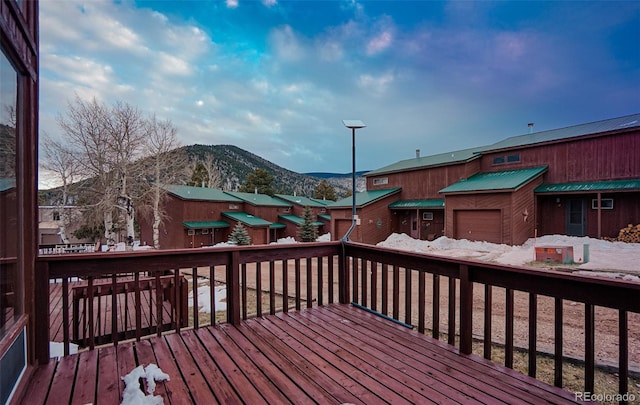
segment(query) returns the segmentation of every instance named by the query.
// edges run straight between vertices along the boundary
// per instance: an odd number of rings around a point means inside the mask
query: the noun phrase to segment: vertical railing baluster
[[[135,333],[136,341],[140,341],[141,335],[141,330],[142,324],[141,320],[142,316],[142,307],[141,309],[142,304],[141,300],[140,283],[140,273],[135,271],[134,278],[134,285],[135,307],[135,317],[136,329]],[[127,330],[125,328],[125,339]]]
[[[93,280],[93,276],[89,276],[87,282],[88,280],[88,301],[89,309],[88,307],[89,317],[89,322],[88,320],[89,328],[89,346],[92,351],[95,347],[95,341],[94,318],[94,306],[93,299],[94,301]]]
[[[414,271],[408,268],[405,268],[405,323],[411,326],[412,322],[412,273]]]
[[[367,300],[368,292],[368,272],[369,260],[362,260],[361,271],[360,278],[361,276],[361,295],[360,304],[366,307],[368,304],[368,298]]]
[[[358,303],[359,289],[358,275],[359,271],[359,263],[356,257],[351,258],[352,267],[351,271],[352,279],[352,301]]]
[[[275,263],[272,259],[269,263],[269,288],[270,310],[270,314],[273,315],[275,314],[275,306],[276,302],[275,295]]]
[[[163,323],[164,293],[164,287],[161,283],[160,275],[160,271],[155,271],[154,273],[156,287],[155,291],[156,307],[156,333],[158,337],[162,335],[162,331],[164,322]]]
[[[180,284],[180,271],[177,267],[173,270],[174,282],[174,302],[176,303],[183,302],[180,298],[181,291]],[[180,304],[175,304],[175,330],[178,334],[181,328],[182,320],[183,309],[180,308]]]
[[[418,333],[425,334],[426,300],[425,275],[425,272],[419,270],[418,277]]]
[[[240,269],[240,250],[233,250],[231,253],[231,262],[229,266],[228,264],[226,270],[227,292],[227,322],[233,325],[238,325],[240,322],[240,306],[239,287],[240,279],[239,275]]]
[[[619,310],[619,319],[618,324],[619,328],[619,365],[618,369],[619,383],[619,388],[618,390],[620,395],[624,395],[628,392],[629,362],[628,355],[629,351],[628,338],[628,315],[627,311]]]
[[[112,340],[113,344],[117,346],[118,342],[118,304],[117,281],[117,275],[114,273],[111,278],[111,316],[112,314],[111,324],[112,332],[111,330]],[[86,320],[86,314],[85,317]]]
[[[473,284],[470,280],[469,269],[468,265],[459,265],[460,279],[460,351],[465,354],[471,354],[472,350],[473,316]]]
[[[335,302],[334,295],[334,260],[335,256],[331,255],[328,258],[328,297],[329,303],[333,303]]]
[[[370,280],[371,288],[371,306],[372,310],[377,311],[378,305],[377,307],[378,301],[378,279],[377,281],[379,263],[375,262],[370,262],[371,276],[371,282]]]
[[[393,302],[393,318],[399,321],[399,291],[400,277],[399,270],[398,266],[394,264],[393,267],[393,298],[392,296]]]
[[[483,353],[485,359],[491,360],[492,352],[492,286],[488,284],[485,284],[484,289],[484,330]]]
[[[509,368],[513,368],[513,354],[514,344],[513,340],[514,336],[514,289],[507,288],[505,292],[506,305],[505,312],[505,366]]]
[[[456,305],[456,279],[452,277],[448,277],[448,287],[449,292],[448,297],[448,345],[455,345],[455,337],[456,313],[455,309]]]
[[[562,388],[563,384],[563,370],[562,372],[563,362],[563,302],[562,298],[556,297],[554,301],[554,340],[555,344],[554,351],[554,386]]]
[[[282,287],[283,291],[282,303],[283,307],[283,312],[287,313],[288,311],[288,300],[289,296],[288,285],[289,282],[288,277],[288,262],[285,258],[285,260],[282,260],[282,277],[283,283]]]
[[[324,283],[323,266],[324,258],[318,255],[317,259],[317,305],[322,306],[324,302],[323,296],[324,294]]]
[[[529,345],[528,356],[528,375],[534,378],[536,377],[537,369],[537,295],[534,293],[529,293],[529,340],[528,347]]]
[[[382,263],[381,275],[382,279],[381,287],[382,289],[381,297],[382,303],[382,312],[385,316],[389,314],[388,309],[388,264]]]
[[[261,317],[263,312],[262,305],[262,279],[261,262],[256,262],[256,301],[257,299],[256,305],[257,317]]]
[[[584,388],[585,392],[594,392],[595,353],[595,328],[594,311],[595,309],[593,304],[585,304],[584,308],[585,314],[584,324],[585,342],[585,379]]]
[[[307,308],[311,308],[313,304],[313,287],[312,264],[312,259],[307,257],[306,262],[306,282]]]
[[[247,302],[248,298],[247,291],[248,293],[247,286],[247,264],[243,263],[241,266],[241,291],[242,313],[242,319],[246,320],[248,315],[247,310]]]
[[[435,339],[439,339],[440,331],[440,276],[434,273],[432,276],[432,320],[432,337]]]
[[[301,267],[300,262],[301,264],[301,259],[295,259],[295,290],[296,310],[300,312],[301,306]]]
[[[198,271],[197,267],[192,267],[192,281],[193,303],[193,311],[192,309],[193,317],[193,325],[194,329],[199,329],[199,306],[198,299],[199,301],[198,292]],[[175,288],[178,288],[177,284]]]
[[[63,325],[63,331],[64,353],[65,356],[69,355],[69,347],[70,343],[69,334],[69,297],[69,284],[68,277],[62,277],[62,285]]]

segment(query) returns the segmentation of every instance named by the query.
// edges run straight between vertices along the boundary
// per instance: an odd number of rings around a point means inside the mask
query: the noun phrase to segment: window
[[[495,165],[500,164],[504,164],[505,162],[505,158],[504,156],[500,156],[498,157],[494,157],[493,160],[493,164]]]
[[[60,213],[57,211],[55,211],[52,213],[53,221],[59,221],[61,220]]]
[[[430,221],[433,220],[433,212],[423,212],[423,217],[422,219],[426,221]]]
[[[613,199],[611,198],[603,198],[599,201],[601,201],[601,209],[613,209]],[[598,200],[596,199],[592,199],[592,209],[598,209]]]
[[[191,236],[195,235],[195,230],[193,229],[188,229],[187,231],[187,235]]]
[[[510,163],[520,162],[520,155],[518,154],[507,155],[507,162]]]
[[[388,184],[388,177],[383,177],[381,178],[374,178],[373,181],[373,185],[383,185]]]
[[[22,287],[17,276],[17,272],[21,267],[21,259],[18,254],[19,240],[16,236],[16,229],[20,227],[21,221],[18,214],[19,210],[18,200],[19,196],[16,174],[17,151],[17,138],[16,125],[20,113],[17,102],[18,86],[18,74],[4,53],[0,51],[0,281],[0,300],[12,295],[19,297]],[[0,341],[9,329],[23,312],[21,303],[19,299],[6,301],[1,307],[0,322]]]
[[[209,229],[202,229],[201,232],[203,235],[208,234],[209,234]]]
[[[240,207],[236,204],[229,204],[229,209],[234,210],[236,210]]]

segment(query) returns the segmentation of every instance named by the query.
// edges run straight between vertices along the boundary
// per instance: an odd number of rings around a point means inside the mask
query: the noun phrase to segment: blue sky
[[[640,112],[640,1],[473,2],[469,1],[159,1],[47,1],[40,2],[40,131],[60,135],[55,118],[77,94],[86,100],[94,97],[108,104],[122,100],[162,119],[170,119],[178,129],[182,144],[234,144],[295,172],[329,171],[346,173],[351,171],[351,133],[342,126],[342,119],[360,119],[368,125],[357,132],[357,170],[372,170],[413,156],[418,148],[423,156],[487,144],[528,132],[527,123],[534,122],[536,132]]]

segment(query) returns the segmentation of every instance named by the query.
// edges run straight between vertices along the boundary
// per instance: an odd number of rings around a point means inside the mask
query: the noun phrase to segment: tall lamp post
[[[356,209],[356,164],[355,141],[355,129],[365,128],[367,126],[360,120],[342,120],[344,126],[351,129],[352,133],[352,223],[349,229],[345,235],[342,239],[344,241],[348,241],[350,235],[355,228],[357,222]]]

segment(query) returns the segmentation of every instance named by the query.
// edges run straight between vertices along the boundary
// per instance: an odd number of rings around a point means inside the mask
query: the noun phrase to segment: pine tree
[[[188,186],[202,187],[206,187],[209,182],[209,174],[206,168],[202,162],[198,162],[195,167],[191,179],[187,183]]]
[[[251,245],[251,239],[247,231],[241,223],[238,223],[234,228],[231,233],[228,239],[228,242],[239,246],[247,245]]]
[[[335,201],[336,199],[336,194],[335,190],[326,180],[322,180],[315,188],[314,193],[314,198]]]
[[[307,206],[304,210],[303,218],[304,222],[303,223],[298,231],[298,235],[299,239],[303,242],[313,242],[317,240],[318,236],[318,229],[315,223],[313,216],[312,210]]]
[[[272,185],[273,180],[274,182],[274,178],[266,169],[255,169],[254,173],[249,173],[246,180],[245,184],[241,186],[239,191],[253,193],[256,189],[258,193],[267,195],[272,196],[276,193]]]

